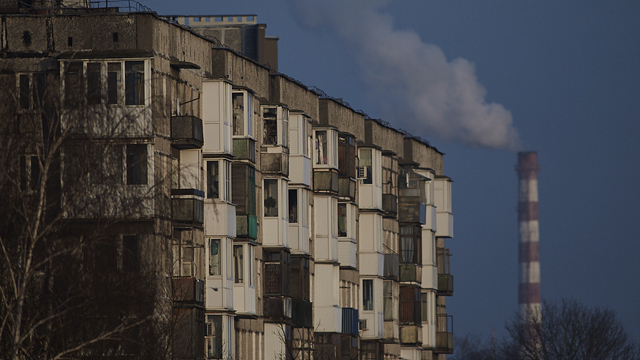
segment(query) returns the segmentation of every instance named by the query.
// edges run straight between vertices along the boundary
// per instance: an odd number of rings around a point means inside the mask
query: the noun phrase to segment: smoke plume
[[[501,105],[485,101],[486,90],[477,80],[474,65],[467,60],[459,58],[448,62],[441,48],[423,42],[415,32],[393,29],[393,19],[379,9],[386,1],[379,0],[290,0],[307,27],[327,29],[350,47],[361,68],[363,78],[368,84],[377,103],[381,104],[387,115],[394,114],[394,118],[385,119],[394,124],[400,124],[411,133],[429,138],[434,137],[448,141],[455,141],[469,146],[514,149],[518,147],[518,134],[513,126],[511,113]]]

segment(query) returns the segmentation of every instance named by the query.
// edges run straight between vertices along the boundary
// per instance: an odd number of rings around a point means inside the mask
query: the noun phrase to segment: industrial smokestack
[[[518,152],[518,164],[516,169],[519,177],[519,197],[518,210],[519,232],[519,262],[520,266],[519,281],[519,304],[521,316],[539,316],[541,304],[540,285],[539,240],[538,205],[538,187],[537,183],[538,165],[536,152]]]

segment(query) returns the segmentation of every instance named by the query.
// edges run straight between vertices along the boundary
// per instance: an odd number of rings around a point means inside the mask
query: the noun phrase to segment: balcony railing
[[[196,226],[202,226],[204,219],[204,192],[196,189],[174,189],[171,191],[172,195],[172,220],[179,225]]]
[[[398,201],[397,196],[396,196],[392,194],[383,194],[382,197],[382,206],[383,210],[391,215],[396,215],[398,211]]]
[[[399,221],[405,222],[409,222],[425,224],[426,222],[426,204],[420,202],[420,197],[411,197],[401,196],[398,201],[398,217]]]
[[[385,253],[384,257],[383,276],[387,279],[392,279],[397,280],[399,276],[399,255],[394,253]]]
[[[453,275],[449,274],[439,274],[438,277],[438,288],[437,293],[438,295],[451,296],[453,295]]]
[[[287,148],[281,148],[284,151],[280,152],[262,152],[260,158],[261,165],[261,169],[262,173],[276,174],[285,176],[289,176],[289,156]],[[280,149],[280,148],[274,147],[274,149]]]
[[[422,283],[422,270],[421,266],[417,264],[413,264],[401,263],[400,266],[400,273],[399,278],[400,276],[399,282],[413,282]]]
[[[256,140],[249,138],[234,138],[233,141],[233,152],[234,156],[236,156],[238,160],[248,160],[255,163],[255,146]]]
[[[190,277],[180,277],[172,279],[173,285],[173,302],[192,303],[202,305],[204,301],[204,282],[203,280]]]
[[[173,146],[179,149],[193,149],[202,148],[203,144],[203,125],[202,120],[194,116],[173,116],[171,119],[171,134]]]
[[[339,177],[339,186],[338,194],[340,197],[347,198],[347,197],[352,200],[355,200],[356,188],[356,180],[352,178],[346,177]]]
[[[352,308],[342,308],[342,333],[357,336],[359,329],[359,320],[358,309]]]
[[[253,215],[236,215],[236,231],[237,237],[248,237],[254,240],[257,239],[257,217]]]
[[[441,314],[437,315],[436,334],[436,346],[433,352],[437,354],[453,354],[453,343],[454,339],[453,332],[453,319],[452,315]]]
[[[292,302],[292,320],[294,328],[313,328],[312,304],[310,301],[293,299]]]
[[[314,191],[323,192],[328,192],[337,193],[339,189],[339,182],[338,173],[333,170],[314,170],[314,180],[313,178],[314,186]]]

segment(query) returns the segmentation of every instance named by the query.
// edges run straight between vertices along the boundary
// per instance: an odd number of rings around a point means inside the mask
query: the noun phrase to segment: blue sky
[[[415,0],[369,1],[184,1],[179,3],[162,0],[144,4],[161,14],[200,15],[257,14],[259,23],[267,23],[267,35],[279,37],[279,70],[334,97],[341,97],[355,108],[425,138],[445,153],[445,173],[454,179],[455,237],[446,244],[451,248],[455,291],[448,303],[448,312],[453,315],[456,336],[468,333],[504,335],[504,323],[517,309],[517,205],[516,148],[537,151],[539,164],[541,283],[543,299],[576,298],[589,305],[606,306],[616,311],[632,338],[640,343],[640,263],[640,190],[640,2],[625,0],[613,2],[589,1],[419,1]],[[433,100],[439,88],[453,96],[444,99],[449,105],[441,108]],[[408,68],[420,73],[417,79],[405,79],[402,72]],[[442,82],[433,86],[430,77],[442,75]]]

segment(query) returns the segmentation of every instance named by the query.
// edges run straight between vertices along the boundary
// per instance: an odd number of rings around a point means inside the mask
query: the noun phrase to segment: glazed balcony
[[[201,149],[204,143],[203,132],[203,124],[202,120],[194,116],[171,116],[171,131],[172,145],[179,149]]]
[[[247,237],[253,240],[257,240],[257,217],[253,215],[236,215],[236,237]]]
[[[436,259],[438,275],[438,295],[451,296],[453,293],[453,277],[450,273],[450,250],[446,248],[441,248],[437,250],[437,255]]]

